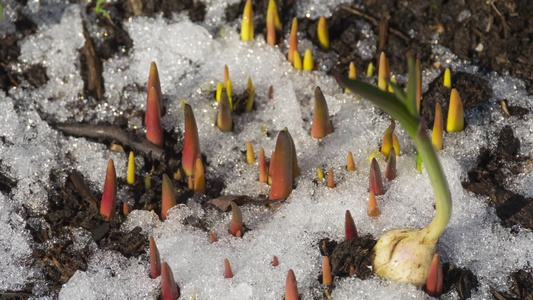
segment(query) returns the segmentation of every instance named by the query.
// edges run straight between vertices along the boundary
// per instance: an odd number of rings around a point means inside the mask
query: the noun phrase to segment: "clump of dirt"
[[[442,267],[443,269],[443,282],[444,284],[443,289],[443,293],[446,293],[452,290],[455,290],[461,300],[470,298],[473,290],[477,290],[479,283],[477,279],[473,273],[469,270],[463,268],[459,268],[454,265],[450,263],[444,263]]]
[[[526,228],[533,229],[533,198],[527,198],[508,189],[505,185],[510,174],[516,175],[523,172],[523,165],[527,160],[527,158],[519,156],[520,143],[519,139],[515,137],[512,128],[506,125],[498,134],[498,145],[496,150],[481,149],[477,166],[468,172],[468,182],[461,182],[465,189],[478,195],[488,196],[491,201],[488,203],[496,208],[496,212],[501,221],[503,226],[510,227],[517,225]]]
[[[370,257],[372,253],[372,250],[377,241],[370,235],[366,235],[362,237],[357,237],[340,242],[331,253],[330,262],[333,276],[348,276],[350,272],[350,268],[354,268],[355,272],[354,274],[359,278],[364,279],[368,278],[373,272],[370,266],[372,265]]]
[[[28,228],[36,244],[32,258],[38,261],[43,270],[45,280],[50,292],[59,292],[62,285],[66,283],[77,270],[86,270],[88,261],[93,249],[87,245],[74,247],[73,230],[81,227],[91,233],[92,239],[100,248],[117,251],[126,257],[137,256],[143,254],[148,246],[148,241],[141,233],[141,228],[137,227],[129,232],[123,232],[119,229],[125,218],[120,212],[116,214],[111,222],[105,222],[91,202],[84,199],[78,194],[77,188],[69,178],[64,185],[50,192],[49,199],[49,213],[42,217],[36,217],[34,221],[29,223]]]
[[[495,299],[503,300],[510,299],[524,299],[529,300],[533,299],[533,274],[531,271],[519,270],[510,274],[510,280],[512,283],[510,290],[511,292],[510,294],[503,292],[498,291],[491,287],[490,286],[490,290],[493,295]]]
[[[530,270],[529,272],[524,270],[519,270],[512,273],[510,277],[511,277],[512,285],[510,290],[516,295],[518,299],[533,299],[533,274]]]
[[[43,66],[39,65],[32,66],[20,73],[13,71],[9,66],[16,63],[20,52],[19,42],[27,36],[35,33],[37,29],[37,25],[27,18],[21,13],[19,13],[15,25],[17,32],[13,34],[6,35],[0,38],[0,68],[3,70],[0,74],[0,89],[7,92],[10,88],[15,87],[25,80],[31,85],[35,87],[40,87],[48,81],[46,74],[46,70]]]

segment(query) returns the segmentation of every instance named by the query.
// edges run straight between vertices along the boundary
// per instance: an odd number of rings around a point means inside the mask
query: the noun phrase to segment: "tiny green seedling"
[[[372,264],[377,275],[396,281],[410,283],[420,287],[426,283],[430,267],[436,248],[436,243],[446,228],[451,216],[452,208],[451,196],[447,181],[431,141],[426,132],[424,120],[419,117],[416,99],[416,63],[412,57],[408,57],[408,79],[407,94],[392,82],[388,83],[394,91],[394,96],[366,83],[339,76],[337,79],[342,86],[373,102],[395,119],[400,122],[412,139],[419,154],[426,167],[434,192],[436,204],[436,214],[432,222],[427,226],[420,229],[403,228],[390,230],[380,238],[373,250],[374,257]]]
[[[113,22],[109,14],[105,9],[100,6],[107,1],[105,0],[100,0],[96,3],[95,10],[96,12],[99,16],[107,18],[110,22],[112,25],[113,23]]]

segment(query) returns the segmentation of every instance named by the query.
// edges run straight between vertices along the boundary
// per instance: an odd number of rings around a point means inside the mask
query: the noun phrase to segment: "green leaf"
[[[416,64],[415,60],[412,56],[408,56],[408,77],[406,105],[408,109],[412,116],[418,117],[418,113],[416,97],[417,81],[416,68]]]
[[[388,84],[392,89],[396,98],[397,98],[404,103],[406,102],[406,96],[402,89],[394,83],[393,82],[389,80],[388,83]]]
[[[109,18],[109,15],[105,9],[99,7],[107,0],[99,0],[96,5],[95,8],[96,13],[103,16]]]
[[[374,86],[360,81],[350,79],[344,76],[338,76],[337,80],[343,87],[347,88],[365,98],[373,102],[389,115],[400,122],[412,138],[417,134],[418,129],[418,118],[413,116],[407,109],[403,102],[389,93],[385,92]]]

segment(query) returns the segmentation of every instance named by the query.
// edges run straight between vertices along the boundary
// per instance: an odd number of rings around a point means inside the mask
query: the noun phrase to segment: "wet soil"
[[[493,151],[481,148],[477,166],[468,172],[468,181],[462,183],[464,188],[476,194],[486,196],[490,199],[489,205],[494,206],[503,226],[512,227],[515,232],[519,232],[521,228],[526,228],[533,229],[533,199],[525,197],[510,190],[505,186],[508,176],[523,173],[525,165],[530,163],[529,158],[523,157],[519,155],[520,141],[515,137],[511,126],[506,126],[499,133],[498,147]]]
[[[408,50],[421,60],[422,68],[439,67],[431,52],[431,44],[438,43],[448,48],[461,59],[474,63],[486,72],[508,73],[524,80],[529,93],[533,93],[533,13],[533,2],[526,0],[501,0],[497,1],[475,0],[425,0],[419,1],[364,0],[339,8],[327,21],[330,29],[331,51],[338,55],[338,62],[328,71],[332,74],[347,74],[349,63],[353,61],[359,74],[364,73],[369,62],[377,63],[379,52],[384,51],[389,59],[392,73],[405,73],[405,54]],[[68,179],[49,192],[49,213],[41,217],[28,217],[28,228],[39,247],[35,247],[33,257],[35,264],[42,267],[48,289],[52,295],[78,270],[85,270],[92,251],[90,247],[73,247],[73,229],[82,228],[91,233],[92,239],[98,248],[118,251],[127,257],[143,255],[149,245],[138,227],[126,233],[121,231],[120,227],[125,218],[120,209],[111,223],[103,221],[92,203],[80,194],[79,188]],[[85,84],[84,96],[98,101],[103,99],[104,87],[101,71],[101,63],[119,52],[127,53],[134,43],[121,26],[123,20],[133,16],[153,16],[160,13],[166,18],[171,18],[173,13],[187,13],[192,22],[202,22],[205,15],[205,6],[202,1],[142,0],[121,0],[105,3],[111,19],[94,14],[94,1],[87,5],[88,21],[104,28],[107,34],[98,41],[86,36],[87,43],[80,52],[80,63]],[[505,127],[498,134],[498,146],[496,150],[480,149],[477,166],[468,172],[468,181],[463,182],[463,187],[469,191],[489,199],[487,204],[494,206],[503,225],[511,227],[516,234],[523,228],[533,229],[533,200],[508,190],[503,184],[510,174],[519,174],[530,158],[518,156],[520,141],[514,137],[511,127]],[[25,37],[34,33],[38,27],[20,13],[16,24],[17,33],[4,36],[0,39],[0,87],[4,92],[21,84],[38,87],[47,83],[46,68],[39,65],[31,66],[19,72],[10,66],[17,65],[20,52],[19,42]],[[366,278],[371,274],[368,256],[375,242],[371,236],[340,242],[322,240],[318,247],[322,254],[330,256],[334,274],[347,277],[350,267],[355,267],[357,277]],[[464,73],[453,73],[453,84],[460,90],[465,109],[476,107],[491,96],[492,92],[483,79]],[[477,286],[477,280],[472,272],[444,263],[445,291],[455,289],[462,300],[466,299]],[[519,270],[509,275],[512,285],[509,291],[493,291],[494,297],[500,299],[533,299],[533,280],[531,271]],[[422,114],[429,125],[433,123],[435,103],[440,103],[446,116],[450,91],[443,87],[441,75],[431,83],[427,92],[423,95]],[[130,187],[136,201],[130,208],[160,211],[160,189],[154,185],[147,192],[141,182]],[[364,19],[378,36],[375,56],[370,59],[361,58],[355,48],[359,42],[369,38],[361,32],[357,22]],[[283,37],[288,33],[294,13],[294,0],[277,1],[283,26]],[[256,32],[265,32],[267,0],[255,0],[254,4]],[[316,34],[317,20],[303,18],[298,20],[300,36],[308,38],[318,45]],[[172,178],[167,163],[147,158],[146,170],[158,177],[165,172]],[[193,194],[182,180],[173,179],[178,202],[183,202]],[[33,286],[29,285],[24,290],[1,293],[1,299],[26,299],[31,295]],[[245,0],[226,9],[226,16],[229,21],[239,19]],[[223,187],[221,179],[209,182],[211,193],[201,201],[218,197]],[[16,185],[15,181],[0,173],[0,191],[7,193]],[[527,109],[511,106],[507,108],[510,115],[522,116],[527,113]],[[167,152],[179,153],[181,145],[165,144]],[[205,229],[202,220],[189,220],[190,225]],[[94,199],[99,199],[99,191],[92,191]],[[96,139],[110,146],[113,141]],[[55,171],[50,174],[58,180]],[[166,139],[176,141],[176,136]]]

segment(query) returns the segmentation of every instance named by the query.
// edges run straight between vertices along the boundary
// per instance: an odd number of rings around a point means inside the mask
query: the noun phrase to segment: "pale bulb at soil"
[[[373,249],[374,258],[372,263],[375,272],[378,276],[399,282],[410,283],[418,287],[422,286],[426,283],[432,259],[436,249],[436,242],[424,244],[423,240],[426,233],[426,228],[418,229],[403,228],[401,229],[394,229],[387,232],[381,237]]]

